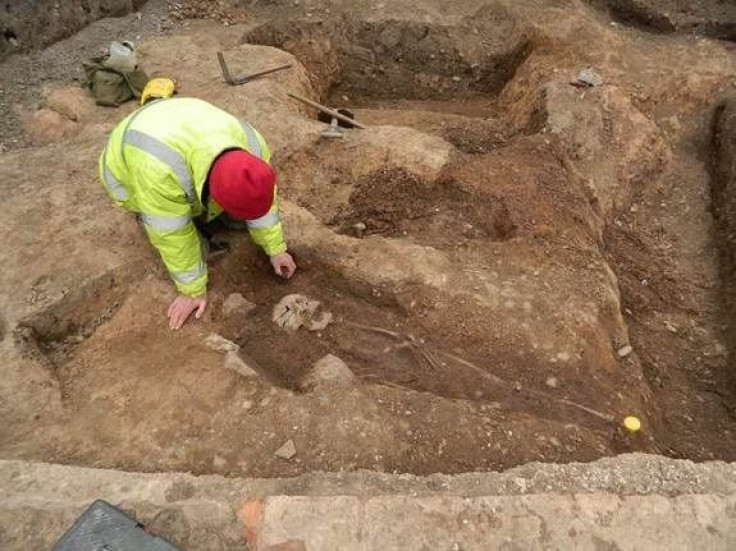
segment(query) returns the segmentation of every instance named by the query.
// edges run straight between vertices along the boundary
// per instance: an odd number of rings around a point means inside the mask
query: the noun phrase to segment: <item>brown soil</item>
[[[8,55],[46,46],[67,37],[92,22],[102,18],[120,16],[139,9],[146,0],[74,0],[62,2],[49,0],[33,1],[20,0],[16,2],[6,2],[3,7],[2,23],[0,23],[0,60]]]
[[[366,101],[356,102],[347,96],[334,90],[328,102],[332,106],[350,108],[358,120],[365,124],[406,126],[441,137],[465,153],[482,153],[490,151],[507,143],[513,133],[499,115],[497,103],[488,97],[470,98],[460,101],[447,101],[437,100],[415,101],[410,100]]]
[[[0,151],[30,146],[33,141],[24,128],[17,113],[18,106],[36,109],[45,86],[50,84],[71,83],[82,86],[85,79],[81,63],[90,57],[108,51],[111,40],[130,40],[136,43],[151,36],[167,33],[174,25],[167,12],[165,0],[150,0],[146,2],[127,0],[95,1],[36,2],[24,1],[5,3],[18,18],[21,30],[14,26],[8,28],[21,39],[20,47],[5,51],[9,56],[0,66]],[[12,17],[5,22],[0,15],[3,25],[13,25]],[[131,14],[133,4],[141,10]],[[44,49],[37,49],[42,45],[51,45]],[[68,18],[61,17],[59,12],[64,12]],[[4,50],[0,46],[0,58]]]
[[[273,18],[249,31],[245,37],[248,42],[277,46],[294,53],[315,77],[313,84],[319,93],[325,94],[332,88],[356,100],[363,98],[428,100],[455,99],[472,91],[494,94],[499,92],[531,51],[531,29],[505,8],[496,4],[477,7],[467,16],[444,23],[428,24],[412,17],[372,19],[372,14],[362,6],[332,11],[327,4],[320,6],[318,2],[314,13],[303,14],[301,9],[296,9],[293,17]]]
[[[470,192],[459,187],[453,181],[441,182],[427,186],[414,176],[398,170],[386,169],[370,175],[358,182],[350,196],[349,204],[344,214],[338,214],[331,222],[338,224],[343,232],[349,232],[357,236],[377,234],[392,237],[411,235],[417,242],[441,248],[456,246],[458,234],[468,238],[486,240],[504,240],[512,237],[515,230],[506,207],[494,197],[473,197]],[[462,213],[462,229],[458,228],[458,213]]]
[[[552,391],[538,391],[485,370],[483,354],[469,354],[468,338],[479,338],[460,329],[461,319],[473,324],[471,305],[451,316],[437,314],[436,298],[413,289],[398,302],[396,296],[350,282],[321,265],[310,250],[297,251],[301,271],[290,285],[279,284],[251,245],[230,234],[235,250],[213,268],[214,307],[204,324],[173,333],[160,320],[167,295],[165,285],[139,272],[103,280],[67,300],[63,319],[59,311],[26,321],[25,328],[15,333],[35,336],[59,385],[65,412],[62,418],[41,418],[44,441],[28,438],[16,444],[16,454],[30,448],[43,460],[145,471],[167,469],[270,476],[350,466],[414,472],[460,472],[474,468],[500,468],[533,459],[556,459],[572,453],[579,459],[591,459],[605,450],[631,449],[632,443],[620,443],[607,422],[559,399]],[[359,392],[352,390],[303,395],[273,390],[269,385],[295,390],[313,363],[327,352],[341,356],[364,382],[379,385]],[[270,309],[284,294],[298,292],[321,301],[335,316],[335,323],[321,333],[285,332],[270,321]],[[215,331],[242,344],[251,364],[269,375],[265,381],[249,381],[221,367],[222,357],[201,344],[208,331]],[[224,318],[217,308],[226,292],[241,291],[258,306],[245,317]],[[352,435],[346,441],[312,440],[311,416],[333,419]],[[299,461],[291,466],[272,456],[283,434],[295,439],[299,452]],[[119,298],[112,310],[99,311],[111,291]],[[514,369],[514,376],[526,381],[534,378],[531,370],[523,376]],[[454,406],[433,395],[461,400]],[[496,450],[485,456],[478,455],[478,447]],[[409,395],[392,389],[413,389],[421,392]],[[130,280],[139,280],[135,293],[130,293]],[[23,346],[33,353],[32,339]],[[49,321],[64,319],[61,327]]]
[[[736,40],[736,8],[731,2],[719,0],[592,0],[593,4],[606,8],[613,18],[622,23],[635,26],[652,32],[665,33],[678,31],[685,32],[692,32],[719,39],[732,41]]]
[[[720,258],[720,275],[723,299],[730,321],[727,332],[730,343],[736,342],[736,284],[733,277],[736,269],[736,171],[734,167],[734,154],[736,150],[736,114],[734,110],[734,99],[730,98],[717,107],[713,120],[712,154],[710,160],[712,182],[713,212],[719,233],[718,247]],[[731,362],[736,361],[736,347],[731,346]],[[732,373],[731,380],[732,386],[736,386],[736,377]]]
[[[610,363],[606,335],[587,327],[583,349],[549,358],[547,349],[525,351],[527,336],[474,298],[482,276],[455,299],[419,284],[377,287],[346,276],[320,261],[319,250],[295,250],[300,270],[288,285],[269,274],[267,262],[240,235],[228,235],[235,249],[212,268],[213,304],[207,321],[172,334],[160,318],[165,306],[165,284],[150,278],[133,289],[130,285],[142,272],[100,281],[68,297],[62,304],[25,321],[16,335],[34,336],[58,381],[66,413],[62,421],[49,418],[42,447],[32,439],[16,445],[23,456],[29,446],[47,460],[144,470],[160,468],[270,476],[345,465],[345,454],[355,455],[349,465],[417,472],[459,472],[473,468],[499,468],[535,459],[572,458],[583,460],[628,449],[657,450],[653,441],[625,439],[611,423],[639,399],[637,386],[613,396],[624,380],[616,374],[588,380],[578,374]],[[560,162],[560,150],[541,137],[528,137],[492,154],[460,156],[435,184],[430,185],[404,172],[378,171],[355,183],[345,214],[334,214],[343,223],[366,219],[366,234],[394,235],[447,251],[471,278],[488,271],[509,291],[519,284],[545,288],[559,296],[582,294],[595,302],[600,275],[589,259],[570,252],[560,273],[546,270],[551,251],[595,245],[597,239],[584,189]],[[354,435],[325,449],[300,450],[300,463],[290,467],[271,457],[279,435],[290,433],[289,418],[296,416],[295,427],[300,427],[327,398],[298,390],[311,365],[327,353],[342,357],[363,382],[376,386],[351,397],[361,416],[378,407],[375,418],[382,427],[355,429],[376,439],[369,449],[355,446]],[[320,333],[283,331],[271,321],[271,309],[285,294],[300,293],[319,301],[335,316],[335,323]],[[222,358],[201,343],[208,332],[215,332],[242,345],[247,361],[267,377],[261,382],[251,383],[222,368]],[[237,291],[258,306],[246,317],[225,318],[219,311],[224,296]],[[517,310],[534,326],[554,313],[531,297],[522,304],[504,303],[502,308]],[[489,266],[485,258],[516,256],[537,268],[537,278],[520,267]],[[477,452],[491,434],[502,432],[505,440],[488,444],[499,452],[486,456]],[[521,177],[513,159],[537,158]],[[412,441],[410,456],[394,434],[398,429]],[[464,439],[454,432],[460,415],[467,427]],[[589,272],[573,283],[569,275],[574,269]],[[263,450],[255,464],[248,461],[254,447]],[[117,297],[112,310],[102,304],[112,294]],[[330,412],[337,423],[345,413],[339,408]],[[458,211],[464,216],[459,235],[455,219]],[[458,276],[458,290],[470,284]],[[419,392],[401,395],[399,388]]]
[[[269,263],[242,234],[225,232],[233,250],[211,266],[210,305],[205,319],[172,333],[162,316],[172,293],[164,274],[150,261],[135,261],[99,276],[82,262],[80,284],[60,299],[14,307],[11,328],[25,362],[45,368],[45,386],[59,389],[60,406],[49,403],[0,435],[1,455],[146,471],[173,470],[258,476],[285,476],[307,471],[365,468],[421,473],[498,469],[530,461],[584,461],[633,449],[696,459],[735,459],[731,342],[723,339],[731,315],[721,298],[730,291],[719,272],[717,246],[729,226],[712,224],[707,163],[710,154],[712,101],[734,74],[678,36],[665,43],[647,34],[616,34],[606,20],[596,31],[603,42],[591,51],[586,29],[602,16],[589,11],[566,15],[522,1],[515,9],[463,3],[451,17],[439,16],[433,1],[389,15],[361,2],[345,12],[320,1],[304,6],[266,5],[243,39],[288,49],[308,69],[291,80],[335,107],[350,107],[369,130],[348,130],[343,141],[324,142],[312,112],[292,109],[278,80],[250,84],[224,95],[214,72],[182,84],[234,110],[243,105],[273,134],[289,238],[300,268],[289,283],[271,276]],[[273,306],[292,292],[320,301],[335,319],[325,330],[285,332],[270,320]],[[357,376],[360,384],[346,389],[302,387],[309,370],[325,354],[340,356]],[[51,246],[32,249],[57,270],[64,257],[54,246],[53,209],[76,206],[61,187],[36,215]],[[210,332],[234,341],[261,377],[249,379],[224,366],[224,357],[203,344]],[[616,83],[587,91],[570,87],[567,73],[593,64]],[[209,30],[179,46],[181,60],[210,59]],[[248,314],[226,317],[221,304],[236,291],[257,306]],[[116,249],[140,259],[143,241],[129,236],[114,241]],[[643,419],[645,430],[635,435],[622,433],[621,419],[630,413]],[[696,76],[678,89],[671,84],[684,75],[658,72],[682,55],[678,70]],[[272,453],[291,438],[299,453],[291,462]],[[35,254],[9,243],[8,265]],[[97,219],[109,241],[119,230],[117,222]],[[24,273],[12,269],[7,281],[23,288]],[[149,45],[155,53],[168,61],[168,45]],[[58,182],[58,175],[39,172],[33,180]],[[80,149],[93,180],[94,156]],[[93,266],[99,243],[91,241],[88,263]],[[43,288],[47,279],[33,277],[28,287]],[[265,60],[276,62],[274,50],[260,49]],[[726,58],[721,46],[703,45]],[[628,61],[626,72],[611,51]],[[18,304],[3,294],[3,305]]]

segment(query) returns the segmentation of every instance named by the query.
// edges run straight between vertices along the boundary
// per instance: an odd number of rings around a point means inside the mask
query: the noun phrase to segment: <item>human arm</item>
[[[204,313],[207,303],[207,299],[206,295],[196,298],[190,297],[183,295],[178,295],[169,307],[167,314],[169,321],[169,325],[171,329],[177,329],[181,328],[192,313],[196,311],[195,318],[200,319]]]
[[[268,213],[258,219],[247,221],[248,229],[252,239],[257,245],[261,246],[269,257],[273,268],[276,274],[287,279],[291,277],[296,269],[296,264],[291,256],[287,251],[287,246],[284,240],[282,224],[280,220],[278,205],[278,194],[275,190],[273,203]]]
[[[207,303],[206,296],[207,272],[199,236],[191,218],[191,210],[188,203],[170,199],[155,194],[147,197],[141,204],[143,212],[139,215],[151,243],[158,251],[174,283],[179,294],[168,309],[169,324],[172,329],[180,328],[192,312],[196,312],[195,317],[200,318],[203,314]]]

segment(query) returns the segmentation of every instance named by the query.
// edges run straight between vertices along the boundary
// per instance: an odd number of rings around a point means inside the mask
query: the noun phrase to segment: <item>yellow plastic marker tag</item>
[[[631,432],[638,432],[641,428],[641,421],[637,417],[633,416],[628,416],[623,420],[623,424],[626,429]]]

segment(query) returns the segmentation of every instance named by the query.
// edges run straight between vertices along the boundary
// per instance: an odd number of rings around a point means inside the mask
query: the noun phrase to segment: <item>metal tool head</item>
[[[219,51],[217,53],[218,60],[224,80],[230,85],[235,85],[235,82],[232,77],[226,64],[223,53]]]
[[[333,118],[329,126],[326,127],[321,133],[321,137],[328,139],[340,139],[344,138],[344,132],[339,128],[337,118]]]
[[[238,77],[233,77],[229,70],[222,52],[218,51],[217,54],[218,60],[224,80],[230,85],[233,86],[244,84],[260,77],[284,70],[289,68],[293,65],[290,63],[249,74]]]

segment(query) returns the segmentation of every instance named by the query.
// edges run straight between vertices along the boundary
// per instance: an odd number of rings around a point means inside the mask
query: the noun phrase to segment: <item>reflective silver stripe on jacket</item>
[[[189,215],[169,217],[169,216],[156,215],[141,213],[139,216],[142,222],[154,230],[161,232],[170,232],[182,229],[186,227],[190,223],[191,219]]]
[[[251,220],[245,221],[249,229],[260,229],[272,227],[280,222],[280,218],[277,211],[272,211],[263,216],[255,220]]]
[[[103,152],[102,160],[104,168],[103,171],[103,175],[106,187],[116,200],[121,201],[126,201],[129,197],[128,191],[125,188],[112,174],[107,165],[107,145],[106,145]]]
[[[172,272],[171,274],[174,280],[182,284],[189,284],[194,282],[200,277],[205,274],[206,268],[204,264],[200,262],[200,264],[195,268],[191,270],[179,272]]]
[[[248,143],[248,148],[250,153],[260,158],[262,151],[260,142],[256,133],[252,126],[250,124],[241,121],[240,123],[246,135]]]
[[[181,188],[185,193],[190,204],[195,203],[195,197],[193,183],[184,157],[178,152],[169,146],[157,139],[144,133],[134,129],[127,129],[123,136],[123,143],[131,145],[149,154],[168,166],[175,175]]]
[[[106,185],[108,189],[116,200],[121,201],[126,201],[129,197],[127,190],[116,180],[110,171],[106,166],[104,169],[104,177]]]

